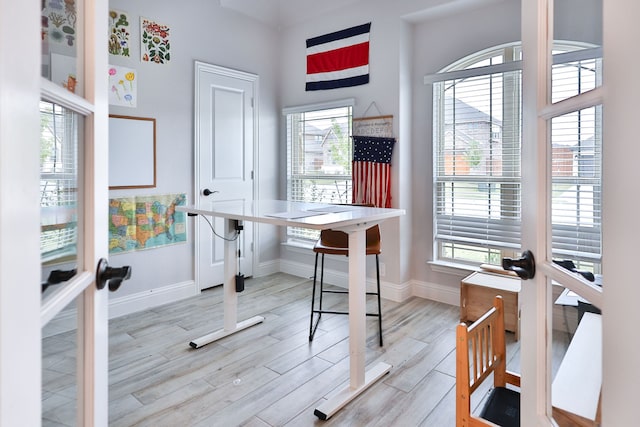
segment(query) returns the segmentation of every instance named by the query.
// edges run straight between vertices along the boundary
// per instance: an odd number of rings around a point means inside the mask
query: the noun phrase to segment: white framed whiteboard
[[[147,118],[116,115],[109,115],[109,189],[152,188],[156,187],[156,120],[152,118]]]

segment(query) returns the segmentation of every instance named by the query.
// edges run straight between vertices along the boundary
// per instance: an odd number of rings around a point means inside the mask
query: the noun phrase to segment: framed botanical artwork
[[[109,12],[109,40],[108,47],[110,55],[130,57],[130,49],[129,42],[131,34],[130,29],[130,19],[127,13],[122,11],[111,9]]]
[[[170,60],[170,29],[168,25],[161,24],[146,18],[140,17],[140,23],[141,29],[140,33],[141,49],[141,58],[142,62],[151,62],[159,64],[167,64]]]
[[[42,29],[42,40],[66,49],[66,52],[56,51],[68,55],[75,54],[77,31],[76,25],[78,20],[78,13],[76,0],[42,0],[42,15],[41,19]]]

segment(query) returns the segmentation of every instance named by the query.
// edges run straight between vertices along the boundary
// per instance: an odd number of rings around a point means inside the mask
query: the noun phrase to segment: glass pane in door
[[[42,0],[41,23],[42,55],[42,64],[41,75],[52,82],[65,88],[71,92],[82,96],[84,92],[84,85],[82,68],[79,61],[79,55],[82,38],[82,26],[80,8],[82,0]]]
[[[552,229],[553,255],[554,259],[566,259],[570,261],[563,266],[590,272],[589,279],[593,279],[592,275],[600,273],[601,258],[602,208],[602,106],[598,105],[556,117],[551,121],[552,177]]]
[[[600,406],[602,375],[602,327],[600,310],[560,282],[555,282],[553,287],[553,318],[551,352],[552,359],[551,382],[551,400],[553,417],[559,425],[600,425]]]
[[[77,312],[75,303],[72,303],[43,327],[42,332],[42,427],[72,427],[77,425],[77,349]]]
[[[594,105],[554,117],[549,121],[548,158],[551,183],[548,194],[551,211],[551,259],[565,272],[601,284],[602,240],[602,105]],[[579,423],[599,425],[599,407],[602,353],[600,316],[598,308],[591,305],[580,293],[584,287],[562,274],[554,274],[551,289],[552,322],[551,359],[551,401],[553,418],[560,425],[575,425]],[[602,85],[603,62],[602,57],[602,0],[554,0],[553,19],[554,59],[551,71],[551,103],[559,103],[586,93]]]
[[[551,233],[553,262],[569,274],[583,278],[596,285],[602,286],[601,266],[602,255],[602,132],[602,105],[598,105],[555,117],[551,121]],[[599,425],[599,407],[602,367],[602,343],[600,310],[583,296],[584,285],[578,284],[559,274],[552,286],[553,307],[552,312],[552,402],[554,419],[561,425],[570,425],[576,420],[584,420]]]
[[[602,46],[602,0],[554,0],[554,51],[554,55],[561,54],[554,58],[554,64],[552,74],[553,85],[552,102],[557,102],[587,91],[602,85],[602,54],[594,55],[586,51],[598,52]]]
[[[81,165],[80,159],[82,152],[80,143],[84,120],[82,116],[68,109],[53,103],[42,101],[40,105],[41,123],[40,179],[41,235],[42,288],[44,298],[74,276],[77,269],[82,266],[79,235],[82,226],[80,181]]]

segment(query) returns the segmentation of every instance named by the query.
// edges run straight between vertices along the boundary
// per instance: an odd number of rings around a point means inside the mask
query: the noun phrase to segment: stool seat
[[[323,230],[313,249],[315,253],[320,253],[334,255],[341,255],[348,256],[348,236],[345,232],[332,230]],[[366,229],[366,255],[377,255],[381,253],[381,244],[379,230],[377,226]]]

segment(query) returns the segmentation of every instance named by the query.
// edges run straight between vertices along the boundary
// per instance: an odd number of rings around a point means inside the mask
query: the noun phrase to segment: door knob
[[[96,278],[96,284],[99,289],[103,289],[107,282],[109,283],[109,290],[113,292],[119,288],[123,280],[128,280],[131,275],[131,267],[129,266],[117,267],[119,268],[109,267],[107,259],[101,258],[98,264]]]
[[[535,276],[535,260],[532,252],[528,250],[525,250],[521,258],[516,258],[516,259],[505,257],[502,261],[502,267],[506,270],[514,271],[520,278],[524,280],[531,279]]]
[[[76,268],[69,270],[55,270],[51,271],[46,281],[41,284],[42,288],[42,293],[51,285],[55,285],[69,280],[78,273]]]
[[[215,193],[217,193],[220,191],[212,191],[207,188],[205,188],[202,192],[202,193],[204,196],[208,196]]]
[[[589,281],[593,282],[595,281],[595,277],[593,273],[588,271],[581,271],[577,269],[573,261],[569,260],[553,260],[554,263],[568,270],[581,275]]]

